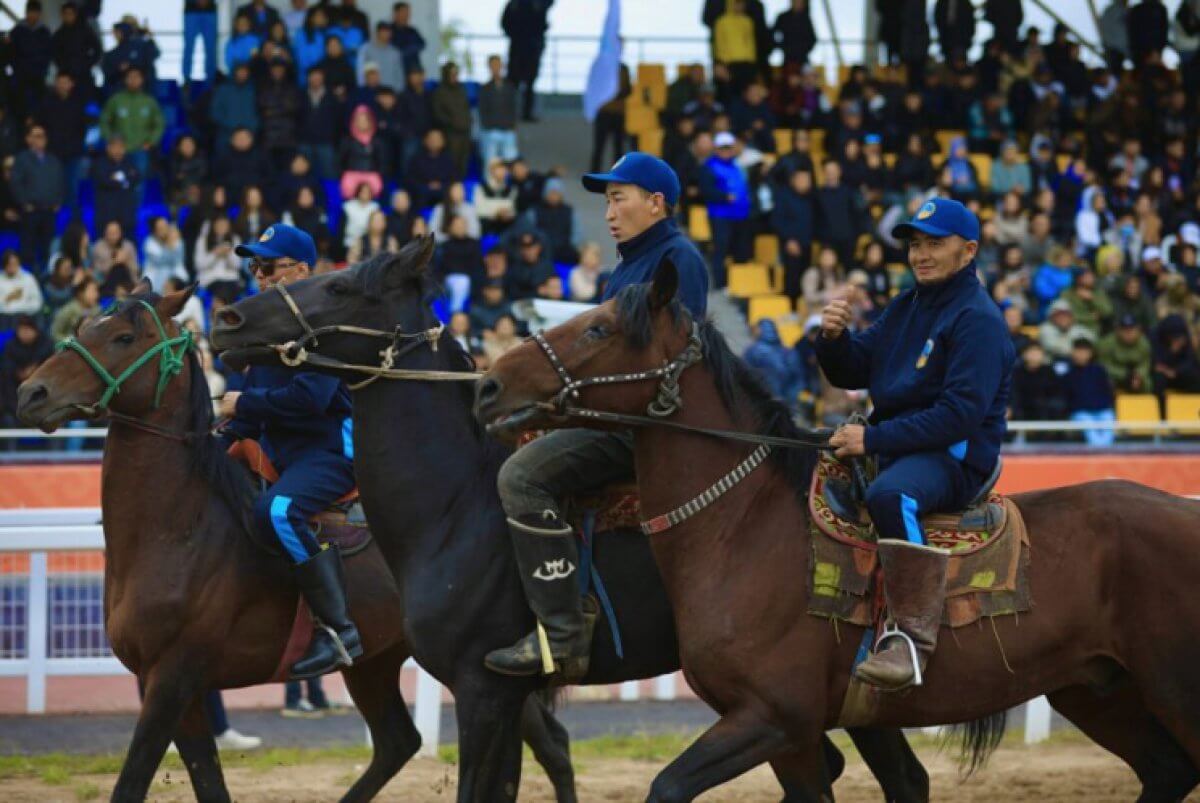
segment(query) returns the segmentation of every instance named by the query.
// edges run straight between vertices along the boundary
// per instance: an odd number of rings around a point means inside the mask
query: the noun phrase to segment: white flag
[[[609,0],[608,8],[598,53],[591,66],[583,99],[584,115],[590,121],[594,120],[600,107],[618,95],[620,88],[621,45],[620,36],[620,0]]]

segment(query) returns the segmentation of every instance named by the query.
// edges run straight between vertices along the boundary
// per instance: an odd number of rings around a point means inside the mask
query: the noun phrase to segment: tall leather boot
[[[929,657],[935,649],[945,596],[949,550],[894,539],[881,539],[877,544],[884,577],[884,593],[890,619],[911,639],[916,649],[919,671],[923,675]],[[856,668],[855,677],[884,691],[897,691],[920,683],[907,640],[896,635],[886,636],[877,650]]]
[[[520,577],[531,609],[545,630],[556,672],[568,680],[578,679],[586,673],[590,655],[591,625],[594,621],[594,612],[585,618],[578,581],[578,550],[574,532],[555,518],[537,526],[510,518],[508,521]],[[492,651],[485,658],[485,666],[504,675],[530,676],[542,673],[544,665],[537,629],[510,647]]]
[[[336,548],[327,546],[308,560],[295,566],[296,577],[301,593],[316,621],[314,636],[304,656],[291,666],[289,677],[294,680],[307,679],[332,672],[343,666],[350,666],[363,652],[360,634],[348,614],[343,570],[340,553]]]

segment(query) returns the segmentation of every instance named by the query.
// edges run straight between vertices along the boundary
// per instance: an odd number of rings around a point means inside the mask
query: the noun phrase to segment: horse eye
[[[326,291],[328,295],[335,296],[347,295],[347,289],[344,284],[335,282],[327,285]]]
[[[590,326],[585,332],[585,336],[594,339],[602,339],[608,337],[611,333],[605,325],[601,324]]]
[[[129,333],[124,333],[114,337],[114,342],[123,345],[130,345],[135,342],[135,338],[133,334]]]

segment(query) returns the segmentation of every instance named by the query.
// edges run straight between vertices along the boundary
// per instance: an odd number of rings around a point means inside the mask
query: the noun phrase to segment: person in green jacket
[[[465,86],[459,81],[459,68],[454,62],[443,65],[441,84],[431,92],[432,119],[434,127],[441,129],[446,139],[446,148],[455,166],[457,176],[460,180],[465,176],[471,149],[472,116]]]
[[[128,148],[128,155],[143,176],[149,175],[151,155],[160,142],[165,131],[165,120],[158,102],[144,90],[144,77],[140,69],[131,66],[124,75],[125,88],[111,96],[105,104],[100,117],[100,126],[103,137],[107,140],[117,136],[123,139]]]
[[[55,343],[75,334],[80,322],[99,313],[99,286],[94,278],[88,276],[75,283],[72,299],[59,309],[54,318],[51,327],[51,334]]]
[[[1077,275],[1074,286],[1065,291],[1061,297],[1069,303],[1074,312],[1076,323],[1090,330],[1097,339],[1108,330],[1111,324],[1113,313],[1112,304],[1105,291],[1099,286],[1094,272],[1089,267]]]
[[[1098,357],[1118,391],[1133,393],[1150,393],[1153,389],[1150,375],[1152,352],[1150,341],[1140,327],[1136,316],[1127,313],[1118,320],[1114,331],[1101,339],[1098,345]]]

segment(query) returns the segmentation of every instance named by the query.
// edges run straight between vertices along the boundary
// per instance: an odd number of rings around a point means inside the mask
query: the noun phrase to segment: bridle
[[[364,374],[369,378],[357,383],[348,383],[347,387],[352,390],[361,389],[382,378],[427,381],[476,381],[478,374],[474,372],[464,372],[393,368],[397,359],[427,343],[435,353],[445,328],[441,323],[416,333],[405,333],[398,324],[391,332],[350,325],[329,325],[315,328],[310,325],[299,306],[283,283],[273,285],[304,333],[297,339],[269,347],[277,352],[282,363],[293,368],[305,365]],[[379,351],[380,361],[379,365],[363,365],[348,363],[311,351],[309,347],[319,348],[319,337],[331,334],[349,334],[387,341],[387,345]]]

